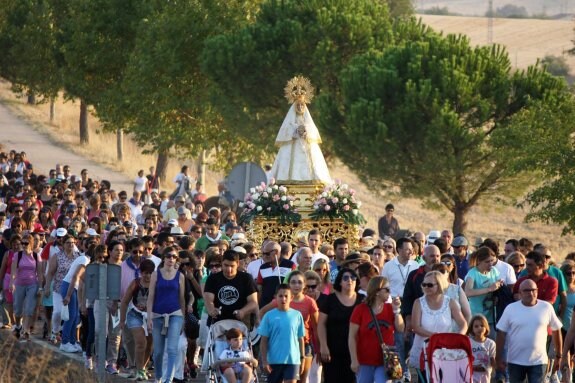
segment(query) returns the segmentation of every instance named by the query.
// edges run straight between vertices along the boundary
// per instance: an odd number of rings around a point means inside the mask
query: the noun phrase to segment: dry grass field
[[[520,7],[525,7],[529,15],[543,15],[550,16],[568,13],[572,14],[575,13],[575,0],[493,0],[493,9],[496,10],[508,4]],[[435,7],[443,8],[447,7],[450,13],[454,13],[462,15],[477,16],[484,16],[488,8],[488,0],[414,0],[415,7],[419,10],[426,10]]]
[[[155,163],[154,157],[140,154],[139,148],[127,137],[125,141],[125,160],[120,164],[116,159],[115,134],[98,133],[99,125],[95,118],[90,118],[91,142],[90,147],[79,147],[78,128],[79,103],[57,103],[57,117],[54,124],[49,124],[49,105],[28,106],[21,100],[16,99],[9,89],[8,84],[0,82],[0,99],[7,101],[12,109],[22,117],[34,122],[39,129],[56,138],[64,145],[79,153],[117,169],[132,179],[140,167],[146,169]],[[561,260],[569,251],[575,251],[575,241],[573,236],[562,237],[560,226],[523,222],[525,212],[513,207],[481,203],[470,212],[467,236],[472,240],[477,236],[494,238],[502,243],[509,238],[527,237],[535,241],[549,244],[557,258]],[[497,19],[494,32],[495,41],[506,45],[517,67],[524,68],[546,54],[558,55],[570,46],[573,25],[569,22],[529,20],[505,20]],[[375,228],[386,203],[395,203],[397,217],[403,229],[427,231],[451,227],[453,217],[446,211],[431,210],[424,207],[419,200],[388,196],[366,187],[341,163],[331,167],[332,177],[346,182],[356,189],[363,203],[362,211],[368,220],[368,226]],[[448,33],[466,33],[474,44],[485,44],[487,36],[485,19],[460,17],[424,16],[422,20],[437,30],[443,30]],[[215,173],[208,173],[207,191],[209,195],[215,193],[217,180],[223,175]],[[172,178],[184,162],[191,165],[193,161],[172,160],[168,172],[168,178]]]

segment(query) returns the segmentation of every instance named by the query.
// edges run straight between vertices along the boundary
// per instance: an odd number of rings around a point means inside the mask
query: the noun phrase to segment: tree
[[[197,156],[204,150],[208,150],[213,160],[213,168],[228,169],[237,161],[251,158],[256,159],[260,153],[258,147],[236,135],[235,126],[227,124],[213,106],[209,90],[214,85],[200,69],[198,59],[208,37],[243,26],[251,19],[247,16],[258,10],[258,2],[198,0],[180,2],[155,2],[138,27],[134,48],[129,57],[126,69],[121,80],[120,91],[98,105],[98,115],[108,128],[122,127],[145,151],[184,157]],[[158,158],[160,165],[166,158]],[[161,172],[162,166],[156,166]]]
[[[568,78],[570,69],[565,57],[561,56],[547,55],[541,60],[541,63],[545,68],[548,72],[555,76],[558,76]]]
[[[525,18],[529,17],[529,15],[526,8],[522,6],[518,6],[511,4],[506,4],[501,7],[496,9],[495,13],[495,17],[510,18]],[[487,12],[485,16],[489,16],[489,12]]]
[[[56,43],[54,30],[52,26],[51,7],[47,0],[26,0],[8,1],[0,2],[0,52],[0,75],[11,82],[12,90],[20,94],[24,94],[42,96],[47,99],[53,99],[62,85],[62,81],[58,64],[56,60]]]
[[[283,89],[287,81],[298,73],[310,78],[319,95],[339,92],[339,72],[355,55],[384,47],[398,39],[408,38],[421,33],[420,27],[406,27],[407,23],[397,23],[402,30],[394,34],[387,6],[384,1],[360,0],[335,0],[327,2],[322,0],[282,0],[263,3],[254,23],[239,29],[211,37],[206,41],[202,56],[202,69],[218,87],[214,99],[224,118],[236,127],[241,135],[257,142],[258,146],[267,147],[269,153],[274,153],[273,140],[288,107],[283,95]],[[328,137],[321,148],[328,157],[331,150]],[[311,107],[315,117],[315,105]]]
[[[340,98],[324,99],[321,125],[329,128],[338,155],[366,184],[375,188],[398,185],[403,195],[410,195],[437,202],[454,214],[453,232],[464,232],[467,226],[466,216],[472,206],[485,199],[503,199],[523,191],[522,171],[515,159],[520,158],[525,147],[537,143],[538,138],[523,134],[524,142],[515,140],[525,128],[546,117],[547,113],[532,116],[533,121],[520,120],[516,116],[530,110],[532,102],[540,101],[543,109],[552,105],[567,93],[564,83],[540,69],[534,68],[512,74],[508,54],[500,46],[471,48],[467,37],[449,35],[445,38],[429,32],[422,41],[407,42],[380,52],[367,53],[353,60],[341,75],[342,92]]]

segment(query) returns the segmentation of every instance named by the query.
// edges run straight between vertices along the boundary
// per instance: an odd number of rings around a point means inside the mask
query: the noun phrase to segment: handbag
[[[387,378],[392,380],[401,379],[403,375],[402,367],[400,362],[399,355],[394,348],[385,345],[380,328],[379,323],[371,306],[367,305],[375,325],[376,330],[379,342],[382,349],[383,357],[383,365],[386,372]]]
[[[69,319],[69,309],[68,305],[63,305],[61,309],[61,320],[64,321],[68,321]]]

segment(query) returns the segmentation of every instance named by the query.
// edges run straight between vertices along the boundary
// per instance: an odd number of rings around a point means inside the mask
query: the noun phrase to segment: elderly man
[[[262,247],[262,255],[263,263],[260,267],[257,278],[258,298],[260,308],[272,301],[277,288],[281,283],[284,277],[288,275],[296,267],[294,263],[287,259],[281,257],[281,247],[279,243],[272,241],[267,241]]]
[[[303,247],[299,250],[298,255],[298,260],[297,269],[305,273],[306,271],[311,270],[312,264],[312,250],[308,247]]]
[[[467,249],[468,251],[469,243],[467,238],[461,235],[454,238],[454,239],[451,245],[453,250],[453,254],[455,258],[457,269],[458,276],[464,281],[466,276],[469,269],[468,254]]]
[[[555,363],[553,367],[554,372],[558,369],[562,357],[562,338],[560,330],[562,325],[551,304],[545,301],[537,299],[538,291],[537,283],[530,279],[526,279],[519,283],[519,292],[521,300],[508,305],[497,325],[496,356],[498,370],[503,371],[508,367],[510,382],[523,382],[526,378],[528,383],[539,383],[544,381],[544,376],[547,370],[548,359],[546,347],[547,335],[547,329],[551,327],[553,344],[556,350]],[[506,360],[504,360],[504,348],[507,340],[508,351]]]

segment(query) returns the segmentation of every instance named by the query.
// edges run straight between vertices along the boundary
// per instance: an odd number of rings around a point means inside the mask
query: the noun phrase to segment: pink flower
[[[326,204],[327,202],[325,198],[321,198],[323,199],[320,199],[320,204]]]
[[[251,201],[248,205],[248,206],[250,209],[254,209],[255,208],[255,204],[252,202]]]
[[[329,211],[331,209],[330,205],[325,205],[324,209],[325,211]]]
[[[335,204],[339,202],[339,199],[337,197],[333,197],[335,198],[332,198],[332,202]]]
[[[290,207],[289,204],[284,204],[283,207],[285,210],[289,210]]]
[[[264,188],[265,190],[266,186],[265,182],[261,182],[260,186],[263,190]]]
[[[350,210],[350,206],[348,205],[344,205],[343,208],[344,211],[349,211]]]
[[[263,192],[262,195],[264,198],[268,198],[269,196],[267,192]]]
[[[270,185],[274,185],[276,181],[274,177],[273,176],[270,180],[269,186]]]
[[[352,195],[354,195],[355,194],[355,190],[353,189],[349,189],[349,193]]]

